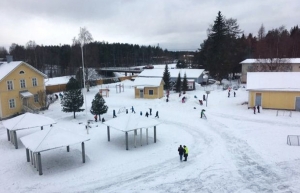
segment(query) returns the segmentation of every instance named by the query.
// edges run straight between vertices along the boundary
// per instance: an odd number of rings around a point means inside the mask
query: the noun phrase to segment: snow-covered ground
[[[152,100],[148,99],[135,99],[131,81],[124,81],[124,92],[116,93],[115,85],[111,84],[109,97],[104,97],[109,108],[108,113],[103,115],[106,120],[112,119],[112,111],[134,106],[136,113],[143,112],[143,116],[152,107],[152,116],[148,117],[153,120],[155,111],[159,111],[159,120],[161,124],[157,126],[157,143],[153,143],[153,129],[149,129],[149,144],[137,142],[137,147],[134,149],[133,132],[129,132],[129,151],[125,150],[125,136],[123,132],[111,129],[111,142],[107,141],[107,128],[102,123],[92,124],[88,135],[82,123],[94,117],[88,112],[76,113],[76,119],[72,119],[74,114],[61,112],[60,102],[56,101],[44,114],[56,120],[58,126],[82,135],[87,135],[92,139],[85,143],[86,151],[86,164],[82,163],[80,144],[70,146],[70,153],[64,148],[42,152],[43,175],[39,176],[37,171],[30,163],[26,162],[26,153],[23,145],[19,139],[19,149],[14,149],[13,145],[8,141],[5,128],[0,128],[0,192],[7,193],[24,192],[126,192],[130,193],[147,192],[153,193],[202,192],[247,192],[300,192],[300,147],[286,145],[287,135],[300,135],[300,112],[293,112],[291,117],[286,113],[280,112],[280,116],[276,116],[276,110],[262,110],[258,115],[241,103],[247,101],[248,93],[243,87],[236,91],[236,97],[227,98],[227,91],[223,91],[221,87],[210,87],[211,91],[208,97],[208,104],[200,106],[198,101],[206,92],[198,85],[197,90],[188,92],[186,103],[181,103],[181,98],[175,93],[171,92],[169,102],[165,98]],[[186,145],[189,149],[188,162],[180,162],[177,150],[179,145]],[[87,95],[87,103],[88,109],[96,92],[102,87],[91,87]],[[37,129],[18,131],[18,138],[39,131],[38,127]],[[207,120],[200,118],[200,110],[206,109]],[[124,112],[116,116],[127,116]]]

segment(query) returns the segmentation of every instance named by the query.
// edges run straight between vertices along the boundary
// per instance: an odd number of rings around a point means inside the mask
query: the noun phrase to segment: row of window
[[[14,88],[13,82],[12,80],[8,80],[7,82],[7,86],[8,90],[13,90]],[[20,82],[20,88],[26,88],[26,83],[25,79],[21,79]],[[37,78],[32,78],[32,85],[33,87],[37,86]]]
[[[9,108],[11,109],[16,107],[16,100],[14,99],[9,99]],[[39,99],[38,94],[35,94],[34,97],[34,101],[35,103],[39,102]]]

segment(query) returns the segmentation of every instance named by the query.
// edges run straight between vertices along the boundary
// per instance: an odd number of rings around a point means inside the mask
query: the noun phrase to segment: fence
[[[298,135],[288,135],[287,138],[287,144],[291,146],[300,146],[300,136]]]

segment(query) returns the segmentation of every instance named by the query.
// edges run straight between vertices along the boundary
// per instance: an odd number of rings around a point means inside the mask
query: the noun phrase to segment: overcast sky
[[[77,37],[81,27],[86,27],[96,41],[105,41],[111,43],[115,42],[154,46],[159,44],[163,49],[174,50],[196,50],[207,36],[206,30],[215,19],[219,10],[227,18],[235,18],[246,36],[250,33],[257,35],[258,28],[263,24],[267,31],[280,26],[284,25],[288,30],[295,25],[300,25],[300,0],[89,0],[85,1],[81,0],[1,0],[0,7],[1,28],[0,33],[0,45],[8,49],[12,43],[16,43],[20,45],[25,45],[29,40],[33,40],[40,45],[49,45],[72,44],[72,38]]]

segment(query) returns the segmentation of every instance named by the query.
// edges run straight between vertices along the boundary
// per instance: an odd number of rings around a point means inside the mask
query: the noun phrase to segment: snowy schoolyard
[[[107,193],[118,192],[136,193],[141,192],[153,193],[202,192],[246,192],[300,192],[300,146],[287,146],[287,135],[300,135],[300,112],[292,112],[291,118],[288,112],[281,112],[276,116],[277,111],[262,109],[260,113],[253,114],[253,110],[242,104],[247,101],[248,93],[244,87],[236,91],[236,97],[228,96],[228,91],[223,91],[222,87],[212,86],[205,88],[197,85],[197,90],[186,92],[186,103],[181,103],[181,97],[171,91],[168,103],[165,97],[160,99],[135,99],[131,81],[123,81],[125,91],[117,94],[115,84],[109,84],[110,94],[104,98],[109,108],[107,114],[101,115],[107,120],[112,119],[114,109],[118,116],[129,116],[124,112],[118,113],[120,109],[130,109],[132,105],[139,116],[140,110],[144,115],[152,107],[152,115],[148,119],[152,119],[158,110],[160,123],[157,127],[157,143],[153,142],[153,129],[149,127],[149,145],[146,144],[144,131],[142,145],[137,131],[137,148],[134,147],[133,132],[129,132],[129,150],[125,150],[125,136],[123,132],[110,128],[110,143],[107,139],[107,127],[100,122],[92,123],[88,135],[84,125],[87,119],[93,120],[93,115],[88,112],[76,113],[76,119],[73,119],[73,113],[65,113],[61,111],[60,100],[54,102],[43,114],[56,120],[56,126],[82,135],[89,136],[92,140],[85,142],[86,163],[82,163],[80,144],[70,146],[70,153],[63,148],[53,150],[42,153],[43,175],[39,176],[37,171],[26,159],[26,151],[19,138],[39,131],[39,128],[25,130],[17,132],[19,143],[19,149],[15,149],[7,139],[6,129],[0,128],[0,193],[27,192],[103,192]],[[180,162],[177,150],[179,145],[186,145],[189,149],[188,162]],[[87,107],[90,108],[92,100],[101,86],[91,87],[87,95]],[[205,89],[211,90],[208,99],[207,108],[205,101],[202,107],[198,101],[205,93]],[[200,112],[203,108],[208,119],[200,119]]]

